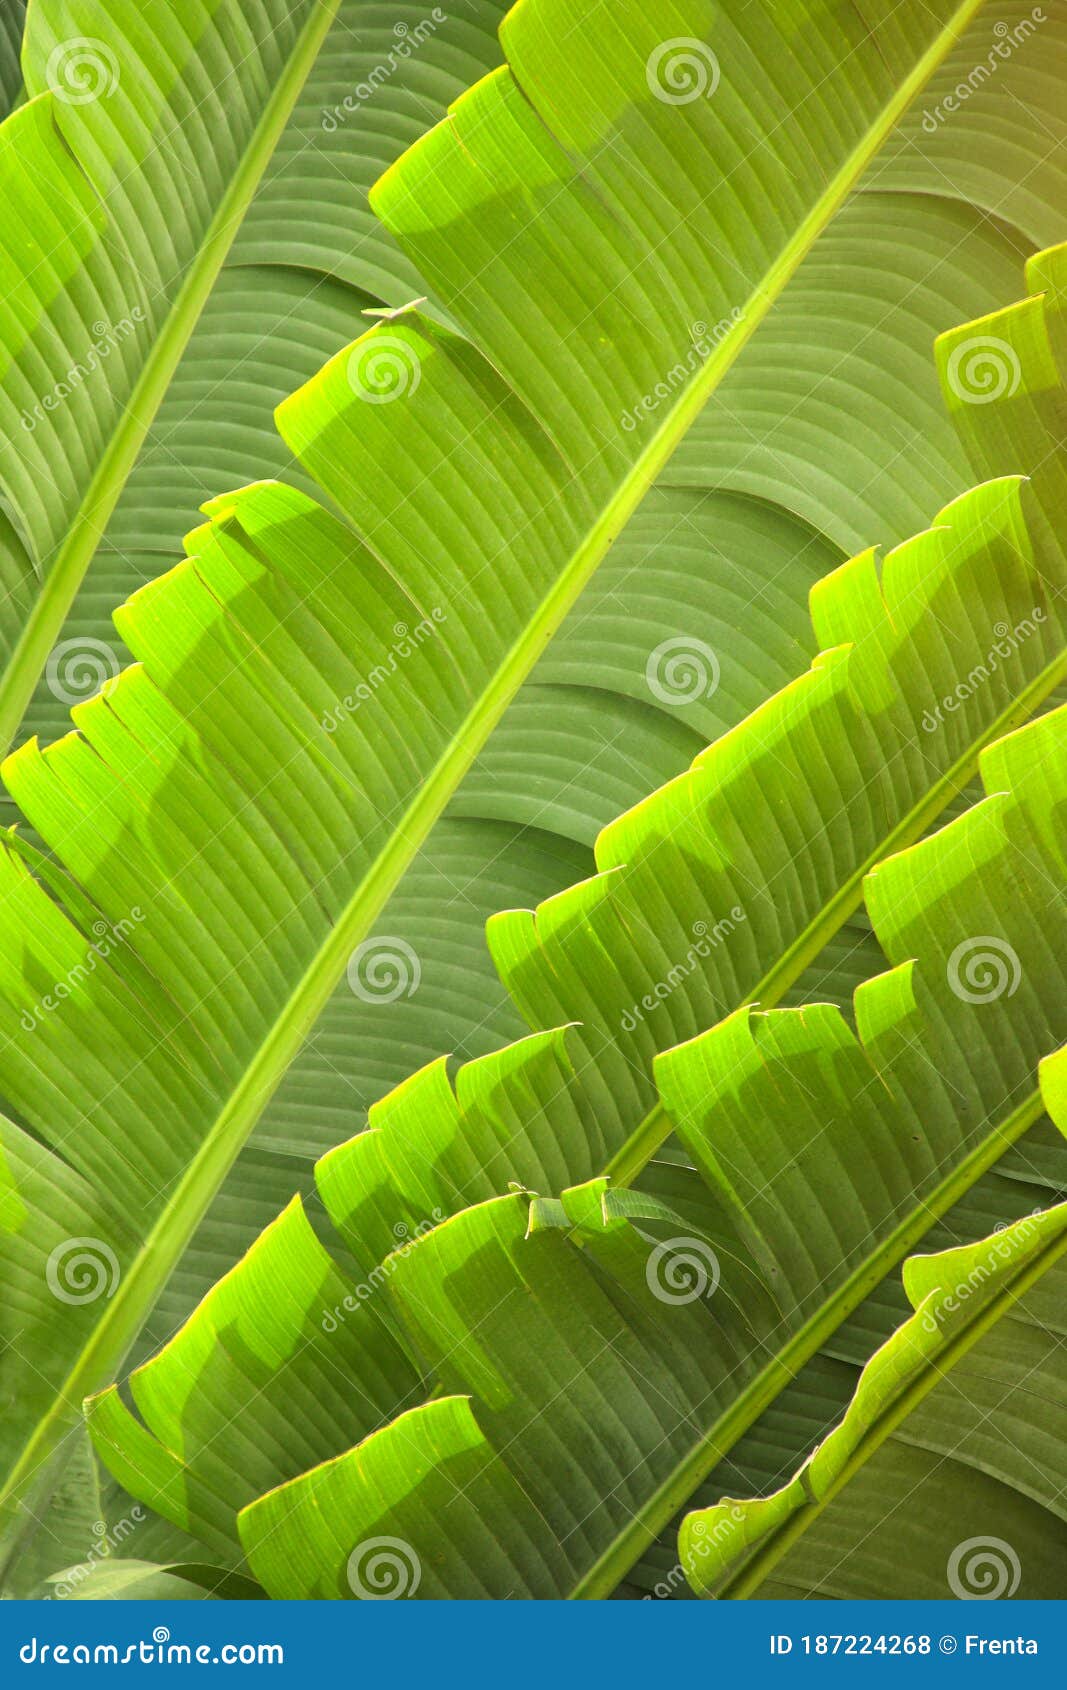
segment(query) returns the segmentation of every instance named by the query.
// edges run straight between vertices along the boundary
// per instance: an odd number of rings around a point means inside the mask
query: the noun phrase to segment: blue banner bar
[[[546,1679],[587,1677],[648,1689],[662,1679],[717,1686],[729,1671],[782,1687],[836,1683],[844,1677],[949,1684],[990,1681],[1063,1687],[1067,1645],[1067,1604],[1019,1601],[726,1603],[648,1602],[594,1604],[181,1602],[75,1601],[0,1603],[0,1685],[152,1674],[156,1682],[198,1673],[225,1684],[228,1676],[309,1683],[311,1673],[337,1674],[342,1683],[460,1680],[464,1685],[544,1688]]]

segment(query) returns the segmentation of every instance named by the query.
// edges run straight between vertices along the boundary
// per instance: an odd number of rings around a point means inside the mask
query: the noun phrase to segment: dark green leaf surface
[[[856,1036],[836,1010],[743,1012],[657,1063],[664,1102],[705,1183],[682,1219],[654,1197],[593,1182],[553,1199],[492,1195],[496,1146],[545,1166],[583,1131],[564,1033],[541,1035],[461,1070],[454,1095],[442,1065],[424,1071],[380,1108],[376,1129],[327,1156],[317,1173],[320,1194],[360,1272],[342,1291],[295,1205],[197,1311],[177,1340],[131,1377],[136,1419],[114,1388],[94,1402],[90,1423],[103,1458],[138,1497],[190,1531],[240,1535],[253,1571],[273,1596],[357,1595],[348,1557],[403,1519],[409,1556],[435,1569],[423,1595],[531,1594],[608,1595],[683,1501],[882,1278],[1042,1114],[1037,1064],[1064,1042],[1063,850],[1056,820],[1067,797],[1063,710],[992,746],[983,762],[991,796],[939,833],[884,863],[868,881],[872,920],[895,969],[860,989]],[[439,1403],[463,1398],[464,1452],[480,1433],[462,1489],[473,1510],[442,1535],[437,1466],[405,1459],[419,1387],[396,1393],[393,1421],[347,1452],[336,1412],[319,1432],[310,1405],[337,1392],[373,1417],[382,1411],[378,1346],[395,1321],[396,1342],[428,1375]],[[533,1537],[552,1584],[522,1550],[530,1582],[518,1581],[518,1547],[496,1567],[478,1546],[487,1520],[528,1547],[534,1507],[541,1523]],[[960,911],[981,917],[983,948],[1009,971],[989,984]],[[260,1336],[254,1357],[233,1340],[229,1306]],[[554,1099],[535,1137],[525,1109],[531,1094]],[[284,1317],[275,1308],[280,1287],[301,1286]],[[309,1439],[321,1438],[318,1464],[307,1470]],[[197,1382],[176,1414],[180,1380]]]
[[[688,1516],[680,1534],[682,1562],[697,1592],[725,1596],[867,1598],[892,1593],[911,1598],[1060,1597],[1067,1524],[1063,1502],[1064,1460],[1059,1427],[1067,1394],[1064,1358],[1064,1251],[1067,1247],[1067,1205],[1025,1217],[980,1242],[908,1261],[903,1284],[914,1313],[869,1361],[844,1418],[786,1487],[758,1501],[727,1501]],[[1042,1084],[1050,1112],[1063,1121],[1065,1059],[1062,1052],[1043,1063]]]

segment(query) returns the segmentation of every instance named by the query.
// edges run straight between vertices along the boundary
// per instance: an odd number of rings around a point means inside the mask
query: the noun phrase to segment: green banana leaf
[[[426,290],[366,204],[371,183],[470,82],[499,63],[500,0],[459,0],[446,17],[409,0],[385,7],[358,0],[273,0],[254,8],[239,0],[200,9],[160,0],[34,0],[22,50],[28,102],[3,126],[0,169],[10,215],[0,247],[6,309],[2,321],[0,488],[4,509],[0,572],[7,612],[0,624],[0,736],[5,750],[20,727],[53,737],[66,727],[67,710],[127,661],[109,620],[114,605],[173,561],[204,500],[246,479],[276,473],[308,488],[272,424],[272,407],[362,330],[361,309],[410,299]],[[14,85],[8,66],[21,8],[5,12],[2,90]]]
[[[567,1141],[580,1117],[580,1082],[567,1058],[568,1031],[539,1036],[461,1071],[455,1097],[442,1068],[419,1076],[395,1098],[388,1120],[325,1158],[318,1171],[320,1198],[363,1276],[341,1274],[296,1199],[168,1345],[131,1375],[132,1410],[115,1387],[90,1403],[90,1428],[101,1457],[131,1493],[235,1563],[238,1539],[254,1575],[272,1597],[366,1597],[387,1575],[421,1597],[610,1595],[687,1497],[903,1254],[1033,1124],[1030,1160],[1040,1170],[1042,1151],[1038,1063],[1065,1041],[1062,887],[1067,870],[1057,819],[1067,798],[1067,711],[1059,709],[988,749],[982,766],[991,796],[939,832],[881,865],[867,883],[873,924],[894,966],[857,994],[855,1034],[831,1007],[740,1014],[658,1061],[664,1103],[697,1170],[685,1220],[655,1195],[594,1180],[555,1197],[492,1194],[494,1149],[514,1149],[530,1094],[553,1099],[536,1152]],[[405,1171],[407,1204],[387,1208],[388,1184],[372,1174]],[[447,1188],[463,1182],[469,1207],[449,1216]]]
[[[51,1576],[44,1587],[35,1593],[37,1599],[70,1600],[150,1600],[163,1601],[186,1600],[254,1600],[262,1597],[262,1591],[253,1581],[232,1575],[222,1576],[211,1566],[178,1564],[167,1566],[110,1555],[96,1561],[75,1565]]]
[[[728,1597],[879,1597],[889,1589],[901,1597],[983,1599],[1060,1596],[1067,1531],[1064,1503],[1064,1458],[1059,1427],[1067,1396],[1063,1317],[1067,1204],[1023,1217],[980,1242],[908,1260],[903,1287],[914,1312],[867,1364],[846,1415],[785,1487],[753,1502],[724,1501],[688,1516],[681,1531],[681,1563],[698,1594]],[[1067,1122],[1067,1055],[1061,1052],[1042,1063],[1041,1085],[1049,1113],[1062,1124]]]
[[[733,257],[759,283],[737,319],[720,272],[721,214],[705,204],[635,279],[618,228],[647,241],[677,195],[679,161],[691,180],[713,171],[730,132],[700,104],[671,105],[648,84],[649,22],[598,17],[582,52],[598,66],[617,57],[626,75],[589,80],[583,113],[620,130],[611,160],[596,154],[596,196],[570,159],[597,147],[591,133],[573,134],[538,66],[546,8],[517,11],[507,45],[528,93],[540,88],[563,152],[532,121],[507,72],[481,84],[379,190],[383,214],[480,352],[428,318],[390,323],[281,409],[281,432],[303,467],[344,509],[349,529],[283,487],[258,487],[209,503],[210,525],[190,539],[190,565],[141,592],[119,616],[120,631],[142,664],[76,713],[81,734],[42,754],[32,744],[7,765],[10,789],[65,872],[12,837],[7,853],[11,954],[20,953],[33,989],[9,1002],[3,1091],[18,1120],[4,1135],[12,1176],[15,1358],[40,1340],[37,1377],[12,1369],[13,1501],[50,1476],[39,1468],[83,1391],[115,1368],[341,973],[548,636],[671,454],[908,106],[979,8],[896,15],[848,56],[848,73],[879,117],[852,110],[843,132],[837,79],[818,67],[811,39],[796,59],[797,88],[817,88],[763,158],[746,161],[737,188],[779,213],[763,234],[739,224]],[[112,1293],[101,1307],[41,1306],[42,1269],[60,1247],[87,1236],[98,1244]],[[339,654],[356,643],[372,673],[403,644],[408,717],[398,726],[395,699],[351,699]],[[692,352],[692,326],[709,302],[722,308],[723,338],[657,408],[650,439],[624,422]],[[557,275],[562,253],[604,300],[598,329],[578,344],[566,323],[574,286]],[[366,404],[364,371],[386,343],[391,376],[408,389],[400,406]],[[545,298],[518,334],[497,302],[539,275]],[[659,163],[632,204],[616,161],[655,144]],[[800,9],[775,7],[760,51],[799,40]],[[762,72],[735,30],[739,68],[732,96],[743,113]],[[465,484],[444,508],[439,491],[458,436]],[[822,154],[802,188],[791,151],[806,137]],[[420,223],[429,180],[451,230]],[[511,226],[516,198],[543,215],[519,240]],[[367,824],[353,846],[347,800],[355,793]],[[486,268],[474,235],[501,243],[500,264]],[[458,199],[443,206],[436,169],[445,162]],[[458,257],[484,271],[476,287],[454,269]],[[405,595],[376,564],[379,556],[405,581]],[[400,456],[400,422],[420,461]],[[1025,436],[1009,467],[1030,467]],[[353,564],[352,531],[372,546]],[[444,545],[463,567],[424,555]],[[826,145],[841,161],[826,184]],[[825,27],[855,26],[829,8]]]
[[[683,762],[657,765],[645,752],[647,709],[637,716],[632,701],[648,694],[644,671],[650,646],[695,625],[724,656],[718,688],[709,701],[691,697],[672,712],[679,725],[713,716],[707,728],[729,727],[756,698],[738,689],[737,632],[789,577],[775,562],[722,633],[715,603],[661,622],[662,609],[692,589],[657,533],[647,499],[525,691],[510,711],[437,830],[438,860],[418,863],[383,913],[380,930],[403,940],[419,958],[419,989],[385,1005],[356,998],[344,981],[266,1113],[261,1131],[288,1148],[328,1122],[336,1140],[352,1130],[351,1114],[374,1100],[402,1075],[447,1049],[469,1058],[527,1030],[511,1001],[481,967],[481,924],[497,903],[532,904],[504,875],[544,857],[548,826],[569,841],[589,839],[601,823]],[[661,478],[663,503],[717,481],[799,511],[843,549],[876,532],[904,535],[923,511],[907,504],[913,493],[962,485],[962,479],[926,482],[928,464],[952,451],[935,410],[902,427],[880,415],[877,434],[895,441],[889,461],[879,446],[852,458],[859,414],[882,395],[901,419],[925,392],[925,345],[910,312],[921,309],[932,229],[900,242],[901,208],[945,208],[929,193],[882,199],[870,192],[850,199],[722,384],[717,404],[704,412]],[[785,998],[829,995],[846,1001],[879,954],[850,923]],[[700,497],[711,553],[710,597],[732,607],[744,530],[726,500]],[[782,612],[772,599],[772,615],[759,623],[761,650],[744,649],[740,682],[771,675],[765,656]],[[939,186],[974,180],[965,154],[986,143],[978,121]],[[914,135],[897,162],[922,159],[927,177],[943,131],[932,142],[916,118]],[[163,1299],[170,1321],[178,1322],[196,1302],[187,1280]],[[472,823],[486,840],[494,884],[471,881],[471,863],[478,860]],[[980,197],[1004,211],[1020,207],[1012,189],[990,195],[988,174],[998,161],[985,159]],[[611,711],[586,709],[585,678],[615,691]],[[677,507],[673,533],[695,531],[696,514],[692,503]],[[898,243],[883,268],[870,263],[871,248],[881,251],[891,225]],[[835,333],[843,316],[859,350],[851,363]],[[1033,83],[1020,104],[997,114],[1006,121],[1036,103]],[[975,62],[978,21],[955,68]],[[502,1184],[517,1168],[498,1155],[490,1166]],[[589,652],[604,625],[605,662],[596,668]],[[776,397],[788,383],[793,410],[779,418]],[[515,839],[481,818],[522,823]],[[1032,73],[1035,65],[1021,54],[1006,70]],[[903,293],[888,300],[882,292],[899,274]],[[392,1197],[383,1201],[388,1225],[398,1213]],[[933,275],[940,282],[945,248],[941,242]],[[559,1019],[581,1012],[564,997]],[[219,1238],[212,1215],[201,1240]],[[963,227],[948,245],[962,256]],[[905,188],[907,170],[885,178]],[[993,466],[1015,468],[1023,461],[1008,457]],[[892,352],[877,344],[881,332],[891,337]],[[757,557],[768,553],[767,534],[758,541]],[[728,569],[718,573],[719,552],[729,555]],[[992,279],[993,254],[979,261]],[[656,633],[641,638],[653,613]],[[624,704],[627,732],[617,732]],[[551,1025],[551,1007],[536,1024]],[[1043,228],[1058,231],[1055,213]]]
[[[0,118],[6,117],[17,104],[22,96],[22,76],[20,62],[20,49],[26,10],[26,0],[10,0],[0,15]]]
[[[1063,114],[1057,78],[1066,74],[1064,22],[1052,9],[1038,30],[1026,5],[981,9],[804,261],[694,424],[465,780],[424,852],[383,912],[378,931],[409,944],[419,957],[419,989],[382,1007],[341,983],[264,1115],[260,1141],[287,1150],[335,1142],[352,1132],[356,1117],[414,1069],[446,1050],[477,1057],[526,1031],[485,957],[483,922],[499,908],[529,906],[594,870],[592,848],[599,829],[689,764],[706,743],[737,723],[802,669],[814,651],[804,606],[809,587],[848,554],[878,538],[887,547],[908,537],[973,479],[939,400],[928,357],[933,336],[1016,292],[1019,257],[1064,237]],[[882,961],[860,925],[849,922],[839,942],[804,977],[802,992],[841,1000]],[[672,638],[693,654],[674,691],[648,688],[649,658]],[[725,15],[745,38],[744,60],[762,53],[765,18],[728,5],[717,12],[708,39],[717,50]],[[932,115],[977,63],[997,67],[943,123]],[[718,658],[717,687],[703,698],[709,667],[705,645]],[[556,883],[531,892],[531,882],[554,874]]]
[[[629,1100],[633,1119],[646,1107],[643,1092],[625,1099],[626,1073],[650,1073],[652,1011],[631,1022],[632,1043],[606,1041],[591,1062],[582,1028],[571,1029],[569,1058],[560,1036],[551,1033],[460,1069],[453,1095],[443,1061],[430,1066],[371,1112],[375,1130],[323,1162],[319,1181],[331,1213],[342,1218],[348,1243],[363,1273],[372,1273],[392,1246],[395,1226],[413,1230],[427,1221],[494,1194],[515,1178],[540,1191],[554,1191],[603,1171],[611,1151],[603,1126]],[[852,686],[829,694],[829,706],[815,716],[809,742],[823,747],[811,777],[813,837],[819,838],[818,780],[825,781],[827,762],[836,744],[844,748],[835,789],[844,794],[853,779],[860,825],[870,817],[871,781],[850,760],[853,746],[863,743],[854,714],[855,696],[871,699],[872,733],[882,731],[888,769],[890,747],[922,745],[918,720],[941,689],[937,653],[947,648],[971,675],[966,633],[1009,612],[1020,635],[1007,654],[1026,651],[1034,674],[1043,673],[1042,612],[1026,634],[1024,610],[1055,576],[1020,572],[1019,500],[1057,500],[1057,464],[1043,449],[1044,434],[1034,433],[1031,450],[1042,467],[1030,484],[995,483],[959,502],[953,524],[933,531],[888,559],[882,582],[898,643],[888,648],[858,640],[846,655],[869,664]],[[807,854],[788,836],[767,861],[739,856],[735,889],[719,893],[715,882],[737,833],[726,832],[734,816],[752,811],[758,793],[772,815],[797,814],[796,763],[784,764],[787,750],[800,761],[791,736],[804,721],[794,705],[799,684],[777,702],[783,728],[776,742],[766,731],[774,706],[716,746],[709,760],[719,779],[707,781],[708,809],[701,813],[687,794],[670,789],[644,807],[648,852],[626,851],[627,873],[642,872],[643,884],[629,902],[630,911],[652,907],[646,890],[655,878],[700,900],[697,908],[741,910],[743,919],[695,942],[680,916],[662,930],[687,936],[655,973],[644,958],[628,967],[631,981],[643,965],[648,986],[669,982],[672,990],[651,1006],[674,1017],[660,1036],[666,1049],[684,1032],[716,1020],[715,975],[736,932],[744,939],[754,886],[776,887],[781,905],[765,894],[762,901],[772,912],[756,953],[767,961],[781,935],[777,907],[803,907],[811,868]],[[940,1181],[927,1169],[921,1204],[915,1205],[912,1180],[903,1188],[901,1214],[879,1212],[873,1237],[878,1249],[841,1265],[845,1282],[838,1300],[827,1311],[816,1308],[802,1338],[806,1354],[844,1319],[873,1270],[878,1279],[926,1229],[934,1213],[952,1203],[958,1191],[1003,1144],[993,1135],[952,1179]],[[678,1125],[687,1152],[701,1160],[687,1137],[687,1118],[703,1097],[708,1104],[700,1118],[710,1131],[710,1104],[723,1105],[703,1066],[716,1060],[724,1074],[733,1073],[738,1024],[753,1045],[759,1025],[747,1014],[682,1052],[680,1068],[669,1054],[660,1058],[658,1078],[668,1106],[657,1115],[662,1126]],[[998,657],[994,673],[980,675],[944,719],[950,743],[940,749],[951,765],[957,721],[960,745],[973,744],[983,721],[998,723],[1000,701],[1013,712],[1020,684]],[[605,982],[610,963],[623,975],[628,961],[579,927],[564,930],[574,980]],[[1040,426],[1044,407],[1058,404],[1051,367],[1044,363],[1040,406],[1015,403],[1014,430]],[[817,607],[869,580],[870,559],[861,559],[817,594]],[[1021,358],[1030,356],[1022,329],[1045,321],[1033,308],[1015,309],[998,326],[1017,336]],[[909,1081],[903,1126],[910,1142],[913,1130],[908,1109],[928,1091],[925,1058]],[[813,1012],[806,1024],[822,1033],[832,1054],[846,1038],[845,1026]],[[912,954],[886,914],[875,925],[891,958]],[[625,939],[636,932],[649,950],[657,935],[632,916],[614,928]],[[1014,597],[979,614],[975,606],[1002,580]],[[953,1093],[944,1104],[946,1145],[960,1137]],[[898,1106],[886,1112],[881,1131],[890,1140],[901,1127]],[[858,1049],[852,1061],[855,1084],[862,1089],[868,1068]],[[921,782],[929,779],[930,750],[914,758]],[[969,336],[962,330],[942,350],[948,362]],[[686,872],[663,873],[662,864],[669,849]],[[734,1232],[742,1231],[735,1198],[724,1220]],[[680,834],[671,817],[679,813],[690,822],[689,834]],[[1021,1110],[1013,1130],[1022,1131],[1034,1117]],[[846,712],[833,733],[835,699]],[[604,876],[609,893],[625,875]],[[746,905],[729,906],[728,897],[745,895]],[[622,996],[615,1011],[617,1027],[626,1004]],[[887,708],[893,698],[910,720]],[[818,667],[806,684],[822,685]],[[570,1069],[577,1068],[581,1080],[568,1084]],[[935,649],[930,651],[929,628],[935,628]],[[609,1029],[612,1018],[604,1012],[600,1023]],[[880,812],[881,835],[886,835],[884,810]],[[979,712],[968,724],[968,707]],[[668,819],[656,817],[658,803]],[[765,826],[756,838],[771,837]],[[1048,348],[1045,336],[1033,343]]]

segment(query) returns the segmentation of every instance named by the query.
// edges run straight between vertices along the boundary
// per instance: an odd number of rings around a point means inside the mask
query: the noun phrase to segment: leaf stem
[[[8,749],[17,734],[48,657],[60,633],[153,422],[257,188],[338,9],[341,0],[316,0],[293,54],[268,103],[169,310],[106,449],[92,477],[66,535],[50,563],[46,561],[41,589],[0,680],[0,755]]]
[[[953,798],[962,792],[978,771],[981,754],[988,746],[1024,723],[1067,677],[1067,653],[1066,649],[1015,699],[897,825],[839,889],[737,1007],[751,1004],[767,1010],[775,1007],[863,900],[863,881],[872,870],[891,855],[917,843]],[[670,1136],[673,1126],[661,1102],[645,1116],[602,1171],[616,1185],[630,1185]]]
[[[936,1219],[942,1217],[1043,1113],[1043,1099],[1037,1088],[930,1193],[894,1229],[772,1359],[718,1419],[575,1588],[575,1599],[607,1598],[628,1571],[733,1446],[862,1301],[882,1282],[890,1269],[916,1246]]]

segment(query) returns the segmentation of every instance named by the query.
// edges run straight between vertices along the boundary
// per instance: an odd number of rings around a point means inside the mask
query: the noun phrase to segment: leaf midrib
[[[650,440],[458,732],[307,970],[161,1213],[0,1494],[0,1505],[9,1505],[23,1495],[73,1415],[69,1404],[78,1404],[116,1369],[267,1103],[327,1003],[353,947],[366,934],[515,692],[674,450],[892,130],[985,0],[964,0],[810,210],[736,321]]]
[[[863,1260],[820,1309],[783,1346],[700,1440],[575,1589],[575,1598],[598,1599],[608,1595],[733,1446],[867,1296],[883,1282],[889,1270],[915,1247],[932,1227],[1044,1113],[1044,1103],[1037,1084],[1013,1111]]]
[[[1027,721],[1067,677],[1067,648],[1025,688],[855,870],[766,973],[734,1008],[750,1006],[764,1010],[774,1009],[863,900],[863,884],[867,876],[887,858],[917,844],[950,803],[977,776],[982,751]],[[675,1129],[661,1101],[650,1110],[601,1172],[616,1185],[630,1186]]]
[[[49,655],[61,631],[186,348],[306,80],[339,8],[340,0],[316,0],[285,71],[274,90],[149,353],[121,417],[62,542],[42,578],[40,591],[0,680],[0,753],[7,750],[17,734]]]
[[[1062,1234],[1049,1242],[1030,1265],[997,1295],[983,1311],[954,1338],[935,1362],[931,1361],[886,1412],[880,1415],[864,1436],[822,1498],[807,1504],[786,1524],[774,1531],[737,1574],[730,1578],[720,1594],[723,1599],[742,1599],[753,1595],[780,1560],[930,1392],[980,1340],[1067,1251],[1067,1235]]]

